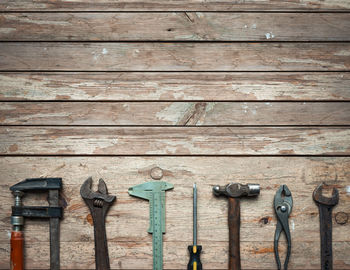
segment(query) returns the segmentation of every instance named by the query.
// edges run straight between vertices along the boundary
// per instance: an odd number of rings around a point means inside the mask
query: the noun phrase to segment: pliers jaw
[[[284,269],[286,270],[288,266],[289,259],[291,251],[291,236],[290,234],[288,218],[292,210],[293,202],[291,193],[287,186],[282,184],[276,193],[274,200],[274,207],[276,214],[277,218],[277,222],[274,240],[274,246],[275,256],[278,267],[279,270],[281,269],[281,264],[279,256],[278,247],[278,242],[282,231],[284,231],[286,236],[288,248],[287,249],[287,253],[284,265]]]

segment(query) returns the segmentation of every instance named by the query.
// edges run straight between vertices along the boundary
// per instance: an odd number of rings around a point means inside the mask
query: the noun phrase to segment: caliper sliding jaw
[[[163,246],[162,237],[165,232],[165,191],[169,190],[174,188],[173,184],[161,181],[151,181],[131,187],[128,191],[131,196],[138,197],[149,201],[150,217],[150,221],[149,225],[148,232],[149,233],[153,234],[152,240],[153,248],[153,270],[163,270]]]

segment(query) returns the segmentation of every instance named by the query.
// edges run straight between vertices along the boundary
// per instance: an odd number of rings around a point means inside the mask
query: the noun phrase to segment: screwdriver
[[[193,186],[193,245],[188,246],[189,254],[190,252],[190,259],[187,268],[187,270],[202,270],[202,264],[200,260],[200,254],[203,246],[197,245],[197,187],[195,183]]]

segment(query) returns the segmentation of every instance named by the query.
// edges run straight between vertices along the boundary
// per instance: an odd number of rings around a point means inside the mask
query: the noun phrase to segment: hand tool
[[[202,270],[202,264],[200,260],[200,254],[202,249],[202,245],[197,245],[197,187],[195,183],[193,186],[193,245],[189,245],[188,248],[190,255],[190,259],[187,268],[189,270]]]
[[[322,189],[328,185],[323,183],[316,187],[313,193],[313,199],[317,204],[319,208],[320,222],[321,249],[321,270],[333,270],[332,251],[332,208],[338,204],[339,198],[339,193],[337,189],[333,187],[332,193],[332,197],[329,198],[322,195]]]
[[[92,183],[92,179],[90,176],[82,185],[80,191],[81,196],[89,208],[93,219],[94,227],[95,251],[95,258],[96,270],[108,270],[110,269],[107,240],[105,224],[105,218],[108,211],[110,207],[115,200],[117,196],[108,195],[107,187],[103,179],[99,179],[98,190],[96,193],[91,190]]]
[[[173,184],[161,181],[152,181],[141,184],[135,186],[128,189],[130,195],[144,199],[149,200],[150,206],[150,225],[147,233],[153,234],[152,240],[153,248],[153,270],[162,270],[163,264],[163,246],[162,237],[165,232],[165,191],[169,190],[174,188]]]
[[[15,197],[15,203],[12,209],[11,223],[13,226],[13,230],[11,234],[11,270],[20,270],[24,269],[24,255],[23,257],[24,241],[23,229],[24,223],[24,217],[29,218],[49,218],[50,228],[50,270],[58,270],[60,266],[59,253],[59,219],[62,218],[62,207],[59,207],[59,192],[62,188],[62,178],[33,178],[29,179],[26,179],[10,187],[10,189]],[[48,190],[48,198],[49,206],[22,206],[22,197],[28,192],[43,192]]]
[[[240,197],[249,196],[247,197],[255,196],[259,195],[260,191],[260,185],[256,184],[250,184],[244,185],[237,183],[230,183],[223,187],[217,185],[213,187],[213,192],[215,196],[223,195],[229,197],[228,223],[229,227],[229,270],[241,270],[240,255]]]
[[[279,189],[278,189],[274,198],[274,208],[277,218],[277,222],[274,239],[274,248],[276,263],[277,261],[278,270],[281,270],[281,263],[278,250],[278,243],[282,230],[285,233],[287,241],[287,253],[284,264],[284,270],[287,270],[290,256],[291,252],[291,236],[290,234],[288,218],[292,210],[293,202],[291,193],[287,186],[288,185],[281,185]]]

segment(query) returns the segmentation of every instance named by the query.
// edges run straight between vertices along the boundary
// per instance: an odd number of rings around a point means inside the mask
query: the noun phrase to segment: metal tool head
[[[145,183],[134,186],[128,189],[128,193],[132,196],[142,198],[148,200],[150,199],[150,196],[152,192],[157,192],[166,191],[174,188],[173,184],[162,181],[151,181],[149,182],[145,182]]]
[[[110,195],[108,195],[107,187],[103,179],[99,179],[98,189],[97,193],[91,190],[92,184],[92,179],[90,176],[82,185],[80,191],[80,193],[82,197],[86,203],[90,208],[94,207],[106,207],[108,208],[113,202],[116,198],[116,196]]]
[[[21,191],[22,192],[42,190],[58,190],[62,189],[62,178],[30,178],[22,181],[10,187],[11,192]]]
[[[274,207],[277,214],[280,212],[287,212],[288,214],[289,215],[292,210],[293,205],[293,201],[291,193],[287,185],[281,185],[279,189],[277,191],[274,198]]]
[[[249,184],[243,185],[239,183],[231,183],[225,186],[221,186],[217,185],[213,187],[213,193],[217,196],[223,195],[228,197],[237,198],[246,196],[250,197],[252,196],[256,196],[260,194],[260,185],[258,184]]]
[[[331,206],[337,205],[339,201],[339,194],[338,189],[334,187],[332,191],[332,197],[326,197],[322,195],[323,188],[329,185],[325,184],[324,182],[317,187],[316,188],[313,193],[313,197],[314,201],[320,204]]]

